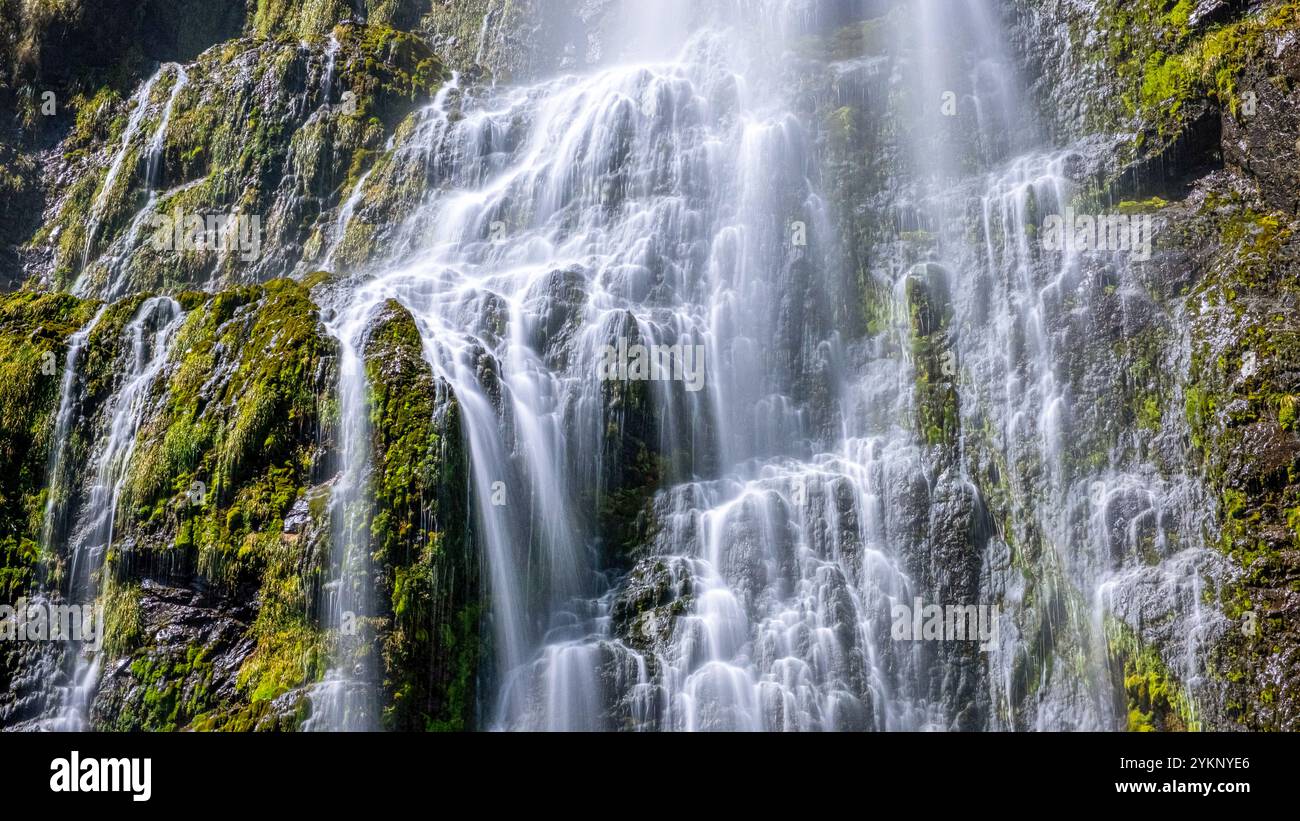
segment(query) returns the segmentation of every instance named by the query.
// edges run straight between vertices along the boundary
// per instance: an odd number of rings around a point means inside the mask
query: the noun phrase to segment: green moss
[[[281,25],[306,25],[312,32],[276,40],[244,39],[206,52],[187,69],[191,81],[178,94],[163,143],[165,179],[160,181],[157,212],[265,214],[274,212],[286,178],[310,192],[309,203],[324,210],[345,188],[398,124],[434,94],[449,74],[420,37],[380,25],[339,25],[335,90],[324,113],[300,104],[303,76],[320,59],[299,47],[304,38],[319,52],[324,33],[349,12],[345,4],[331,0],[288,0],[257,4],[255,31],[280,37],[288,31]],[[108,266],[95,263],[99,252],[119,237],[144,201],[138,165],[142,136],[129,149],[112,191],[100,191],[107,178],[107,161],[98,162],[91,173],[77,173],[66,188],[56,192],[59,211],[26,242],[31,249],[54,247],[54,280],[65,288],[80,277],[93,293],[102,291]],[[129,259],[113,275],[126,278],[128,290],[174,291],[208,281],[234,281],[248,263],[235,255],[216,256],[202,251],[159,251],[140,241]],[[90,98],[76,98],[77,124],[61,147],[70,164],[117,155],[128,106],[107,86]],[[306,244],[317,213],[286,224],[266,223],[263,244]],[[160,108],[174,81],[170,74],[152,90],[151,113]],[[87,271],[81,271],[93,209],[99,219]],[[372,23],[395,15],[375,4]],[[147,122],[142,135],[157,123]]]
[[[906,283],[906,294],[912,338],[911,350],[915,371],[917,423],[926,444],[952,446],[960,432],[959,399],[956,387],[956,362],[949,338],[948,327],[951,320],[951,310],[940,274],[933,274],[927,282],[910,275]]]
[[[342,0],[256,0],[255,7],[251,9],[249,26],[257,37],[286,39],[295,41],[317,39],[327,34],[332,27],[352,9]]]
[[[436,396],[432,373],[420,354],[422,342],[415,324],[397,303],[386,305],[389,317],[380,321],[367,343],[367,369],[372,389],[370,420],[381,460],[374,487],[376,513],[371,526],[372,543],[378,560],[411,563],[424,547],[417,535],[424,500],[435,498],[436,462],[441,447],[434,420]]]
[[[1192,448],[1209,488],[1219,499],[1217,546],[1240,570],[1217,594],[1227,616],[1236,620],[1254,612],[1257,632],[1230,631],[1213,653],[1214,674],[1228,683],[1232,718],[1253,729],[1285,726],[1285,714],[1295,708],[1285,699],[1270,704],[1261,694],[1276,676],[1276,646],[1295,642],[1295,633],[1285,620],[1263,617],[1279,596],[1290,595],[1294,549],[1300,548],[1300,533],[1291,525],[1288,512],[1300,504],[1300,460],[1295,459],[1294,396],[1300,389],[1295,375],[1300,372],[1300,335],[1294,327],[1295,306],[1300,304],[1300,280],[1294,268],[1294,226],[1287,215],[1263,211],[1239,193],[1210,191],[1200,211],[1184,223],[1188,241],[1213,248],[1205,275],[1188,294],[1187,309],[1194,322],[1185,406]]]
[[[104,595],[104,634],[103,649],[106,655],[111,658],[131,653],[143,643],[145,637],[140,603],[141,589],[139,585],[133,583],[128,585],[113,584]]]
[[[115,89],[104,85],[90,99],[81,94],[73,98],[72,106],[77,112],[71,140],[66,147],[71,159],[79,156],[95,142],[112,143],[118,139],[125,127],[127,118],[119,109],[122,99]]]
[[[1120,105],[1124,115],[1138,123],[1139,141],[1146,142],[1146,131],[1154,132],[1156,141],[1145,146],[1163,150],[1187,126],[1189,103],[1206,97],[1235,115],[1239,108],[1237,81],[1245,67],[1261,53],[1268,33],[1285,31],[1294,26],[1300,6],[1293,2],[1278,3],[1231,22],[1204,30],[1190,27],[1191,4],[1186,0],[1171,4],[1165,0],[1105,0],[1074,34],[1082,49],[1101,66],[1101,72],[1117,76]],[[1094,127],[1109,131],[1116,126],[1114,111],[1100,105],[1094,112]],[[1102,21],[1100,28],[1093,19]]]
[[[250,701],[254,703],[273,700],[287,692],[319,677],[326,668],[323,639],[319,632],[304,620],[300,621],[295,617],[287,624],[270,624],[280,613],[264,618],[259,615],[257,648],[240,669],[237,681],[240,688],[248,692]],[[264,601],[263,613],[268,612]],[[298,615],[302,612],[299,600]]]
[[[76,273],[80,269],[89,217],[97,186],[97,180],[92,175],[82,175],[72,184],[65,195],[62,211],[56,219],[45,223],[28,244],[34,248],[53,241],[55,249],[53,280],[60,285],[69,287],[75,280]]]
[[[321,387],[318,381],[322,359],[333,349],[320,327],[317,312],[303,287],[286,279],[260,286],[224,292],[189,314],[177,334],[176,349],[186,352],[169,378],[165,411],[147,423],[123,493],[124,504],[142,522],[171,522],[184,545],[193,545],[203,569],[219,579],[233,581],[247,557],[265,542],[264,527],[280,520],[301,492],[312,461]],[[231,369],[215,395],[206,395],[213,374]],[[192,504],[195,489],[205,498],[203,506]]]
[[[1144,398],[1141,403],[1137,420],[1138,425],[1142,430],[1159,431],[1162,414],[1160,399],[1156,396],[1152,395]]]
[[[185,728],[196,717],[216,703],[217,697],[211,688],[214,673],[213,666],[204,648],[192,646],[184,649],[183,654],[165,651],[141,651],[131,663],[129,669],[136,685],[124,693],[122,700],[111,705],[104,729],[119,731],[169,732]]]
[[[5,467],[0,472],[0,600],[12,601],[28,591],[34,579],[40,558],[39,542],[46,498],[45,475],[68,338],[91,319],[96,305],[65,294],[21,291],[0,296],[0,463]]]
[[[390,130],[420,101],[430,99],[449,76],[447,69],[420,38],[410,33],[379,25],[342,27],[337,31],[341,44],[342,73],[355,96],[357,107],[354,117],[363,121],[375,116]]]
[[[1199,731],[1201,727],[1189,695],[1171,676],[1155,648],[1140,641],[1128,626],[1114,619],[1107,618],[1105,629],[1112,672],[1117,675],[1121,694],[1126,704],[1127,728],[1129,732],[1171,731]]]
[[[178,671],[148,662],[140,671],[155,692],[128,720],[149,727],[183,726],[193,720],[206,729],[255,728],[281,720],[264,704],[317,679],[325,669],[324,637],[315,622],[313,597],[320,583],[320,543],[285,530],[285,516],[298,500],[316,498],[307,489],[322,458],[321,409],[334,391],[331,369],[336,353],[305,287],[288,279],[186,299],[189,312],[176,335],[158,410],[144,421],[123,491],[120,519],[125,554],[110,557],[110,576],[121,578],[127,591],[133,566],[164,560],[176,566],[194,566],[213,590],[256,599],[256,617],[248,631],[254,646],[233,680],[239,697],[218,705],[177,691]],[[324,512],[314,505],[317,520]],[[180,671],[193,680],[194,671]]]
[[[1167,207],[1169,202],[1156,195],[1145,200],[1139,201],[1126,200],[1119,203],[1116,209],[1122,214],[1144,214],[1153,213]]]
[[[422,341],[412,316],[399,304],[390,300],[372,322],[363,352],[370,386],[369,408],[375,469],[371,482],[373,512],[369,527],[372,554],[387,601],[381,631],[386,688],[391,699],[383,714],[386,726],[396,729],[465,729],[473,725],[473,682],[478,662],[477,561],[465,534],[464,471],[455,405],[447,389],[439,387],[422,353]]]
[[[479,633],[482,616],[480,605],[470,604],[460,609],[451,620],[442,626],[441,645],[446,650],[449,666],[445,696],[444,718],[429,717],[425,729],[434,732],[463,731],[473,729],[472,719],[476,710],[477,680],[481,653]]]
[[[1297,433],[1297,417],[1300,401],[1295,394],[1282,394],[1277,397],[1278,415],[1278,421],[1281,429]]]

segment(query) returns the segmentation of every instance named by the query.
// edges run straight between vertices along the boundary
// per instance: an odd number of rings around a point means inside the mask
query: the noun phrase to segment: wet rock
[[[1294,213],[1300,210],[1300,82],[1300,38],[1294,30],[1276,32],[1266,38],[1260,58],[1249,65],[1238,86],[1240,106],[1233,116],[1224,117],[1222,143],[1225,163],[1254,178],[1265,201],[1272,207]]]
[[[107,661],[90,713],[91,725],[101,730],[127,731],[184,729],[203,714],[237,703],[237,679],[240,669],[256,644],[247,632],[254,615],[253,607],[207,595],[196,590],[165,585],[147,579],[141,584],[138,605],[146,648],[129,656]]]
[[[477,546],[468,539],[467,465],[462,443],[458,407],[449,387],[436,378],[424,356],[422,337],[411,313],[395,299],[381,304],[366,329],[362,346],[369,391],[373,510],[368,527],[382,662],[384,666],[387,710],[383,722],[392,729],[472,729],[476,714],[475,690],[479,666],[481,599]]]
[[[1193,29],[1201,29],[1225,21],[1235,12],[1239,12],[1246,4],[1241,0],[1196,0],[1195,6],[1188,15],[1188,25]]]
[[[690,562],[676,557],[649,557],[638,562],[620,584],[611,609],[615,633],[630,646],[646,653],[664,654],[668,649],[678,617],[690,611],[693,604],[693,580]]]

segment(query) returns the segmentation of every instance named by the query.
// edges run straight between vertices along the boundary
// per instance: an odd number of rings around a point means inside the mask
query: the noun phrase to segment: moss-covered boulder
[[[368,328],[363,353],[370,390],[369,408],[373,465],[370,540],[382,620],[380,633],[387,704],[383,723],[393,730],[466,730],[474,727],[480,647],[480,623],[483,617],[477,551],[469,536],[466,494],[468,483],[457,405],[446,384],[436,377],[423,355],[420,335],[412,315],[396,301],[384,303]]]

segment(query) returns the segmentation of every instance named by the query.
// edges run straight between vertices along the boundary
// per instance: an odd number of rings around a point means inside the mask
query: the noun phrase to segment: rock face
[[[422,342],[411,314],[397,302],[388,302],[374,318],[368,332],[363,352],[371,389],[370,419],[373,441],[375,515],[370,524],[377,588],[386,599],[381,630],[386,688],[392,703],[384,724],[398,730],[469,729],[475,725],[482,600],[477,556],[469,535],[465,491],[467,479],[456,403],[445,383],[436,380],[422,354]]]
[[[105,668],[109,684],[90,706],[92,724],[119,729],[177,729],[191,726],[246,727],[264,719],[273,699],[313,679],[320,640],[310,618],[311,585],[319,570],[320,529],[309,520],[285,525],[290,511],[318,496],[330,440],[317,435],[331,424],[325,413],[332,387],[332,346],[303,287],[284,280],[208,296],[192,292],[181,296],[185,313],[165,362],[143,401],[136,449],[118,490],[114,541],[100,574],[106,602]],[[117,399],[114,372],[132,344],[122,325],[138,312],[141,300],[134,297],[108,307],[83,351],[81,377],[70,384],[81,396],[70,434],[68,463],[94,463],[102,446],[97,435]],[[43,589],[55,589],[73,561],[69,545],[78,543],[77,528],[59,528],[42,560]],[[57,508],[80,520],[95,503],[93,481],[82,473],[63,492]],[[37,719],[20,713],[10,719]]]
[[[81,106],[75,131],[57,149],[55,180],[68,182],[49,191],[44,225],[29,244],[49,282],[89,295],[112,296],[128,291],[254,281],[291,273],[302,260],[322,253],[333,224],[322,215],[350,191],[371,157],[405,115],[444,81],[444,70],[422,41],[407,33],[383,27],[344,24],[330,34],[331,41],[310,46],[279,40],[238,39],[210,49],[185,68],[163,65],[145,94],[123,104],[106,92]],[[257,215],[257,224],[240,227],[241,234],[177,246],[185,220]],[[124,109],[143,116],[137,129],[117,127]],[[102,167],[95,160],[113,158]]]
[[[324,671],[326,636],[318,626],[317,607],[329,554],[328,504],[334,427],[335,348],[305,287],[287,279],[210,295],[188,292],[180,300],[186,310],[165,366],[151,388],[129,472],[122,483],[114,543],[103,570],[107,616],[103,682],[89,709],[91,725],[108,729],[292,729],[310,715],[305,689]],[[476,560],[467,537],[463,467],[454,400],[433,382],[409,317],[399,311],[376,318],[366,349],[374,390],[375,453],[372,532],[376,542],[376,585],[387,597],[376,630],[384,649],[390,727],[404,729],[473,727],[479,615]],[[58,546],[43,561],[38,548],[40,511],[19,515],[40,500],[38,453],[48,449],[49,381],[38,374],[9,384],[30,386],[6,408],[31,407],[37,428],[8,431],[11,464],[22,465],[6,550],[6,582],[16,595],[42,588],[37,578],[57,579],[71,560]],[[79,417],[73,427],[73,458],[92,458],[105,395],[112,394],[112,364],[122,353],[122,325],[142,304],[138,297],[110,307],[85,348]],[[40,346],[63,343],[67,325],[95,307],[72,297],[7,297],[7,315],[22,311],[23,337],[39,326],[54,339],[23,338],[13,362],[45,362]],[[44,705],[20,687],[5,692],[6,723],[36,722]],[[64,504],[74,511],[92,503],[89,489],[72,487]],[[24,659],[12,652],[4,657],[21,682]]]
[[[1297,434],[1293,409],[1300,352],[1293,343],[1296,290],[1300,277],[1293,237],[1297,219],[1296,174],[1300,124],[1297,120],[1297,6],[1287,2],[1252,4],[1215,2],[1070,4],[1049,2],[1013,3],[1019,40],[1040,69],[1039,102],[1067,140],[1104,128],[1132,133],[1119,152],[1121,162],[1096,178],[1102,192],[1113,199],[1155,197],[1178,201],[1160,209],[1160,249],[1148,273],[1155,316],[1169,316],[1163,338],[1185,339],[1180,355],[1173,340],[1163,343],[1164,372],[1150,384],[1167,409],[1158,415],[1138,413],[1137,423],[1157,431],[1149,447],[1166,466],[1190,443],[1189,459],[1215,504],[1216,550],[1230,562],[1232,579],[1216,595],[1232,625],[1208,653],[1212,695],[1195,704],[1205,726],[1295,729],[1299,706],[1285,684],[1295,659],[1294,598],[1288,587],[1296,574]],[[1152,637],[1152,645],[1121,652],[1133,721],[1179,726],[1176,713],[1186,709],[1155,664],[1172,637]]]
[[[12,0],[3,4],[0,20],[0,116],[4,116],[4,136],[0,141],[0,162],[6,170],[0,177],[0,282],[8,288],[21,283],[30,273],[19,250],[41,226],[41,215],[51,193],[45,162],[50,148],[66,134],[89,100],[101,93],[114,96],[128,93],[153,62],[190,61],[211,45],[238,36],[244,23],[245,5],[242,0],[183,0],[176,2],[101,0],[33,4]]]
[[[1290,0],[1022,0],[959,4],[970,29],[918,20],[903,1],[783,3],[776,91],[790,100],[789,118],[751,127],[787,138],[736,204],[715,149],[747,126],[747,93],[713,40],[691,42],[692,70],[618,87],[601,118],[536,138],[552,76],[597,71],[702,26],[724,4],[601,0],[264,0],[0,2],[0,496],[0,602],[93,596],[107,615],[96,689],[79,709],[91,729],[296,731],[309,721],[345,630],[325,612],[341,581],[337,490],[345,479],[339,371],[347,342],[361,361],[366,463],[358,468],[366,586],[375,604],[358,629],[375,650],[379,727],[397,730],[466,730],[495,722],[498,700],[520,705],[506,725],[596,728],[1300,729],[1300,287],[1300,5]],[[597,342],[695,338],[682,306],[709,290],[738,301],[706,304],[765,338],[727,349],[700,395],[615,378],[588,389],[581,371]],[[85,658],[70,648],[0,643],[0,728],[48,728],[72,702]],[[994,645],[898,641],[892,607],[915,599],[997,605]],[[1066,209],[1148,220],[1156,240],[1145,258],[1048,248],[1048,217]],[[377,301],[356,338],[339,341],[350,293],[447,239],[423,283]],[[505,175],[516,194],[492,210],[428,208],[439,192],[473,190],[560,144],[571,149],[554,166]],[[506,592],[532,649],[516,670],[500,670]],[[485,498],[499,484],[523,487],[496,555]],[[565,257],[512,294],[508,277],[541,246]],[[476,464],[469,434],[500,436],[501,483]],[[631,251],[597,272],[578,233],[604,253],[621,239],[610,225],[639,236]],[[705,220],[758,202],[753,223],[703,230]],[[512,592],[490,564],[506,557],[525,568]],[[516,247],[495,234],[521,225],[533,233]],[[525,452],[536,443],[567,442],[572,452]],[[654,219],[619,223],[649,200]],[[766,384],[744,381],[757,362]]]

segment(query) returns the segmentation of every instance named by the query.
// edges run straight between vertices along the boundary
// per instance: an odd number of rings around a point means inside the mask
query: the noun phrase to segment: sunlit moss
[[[369,409],[375,470],[372,479],[373,513],[368,531],[381,587],[387,599],[381,631],[386,688],[391,698],[383,716],[387,726],[396,729],[467,729],[473,725],[474,683],[478,665],[479,639],[476,560],[465,531],[465,510],[461,495],[465,470],[455,405],[449,391],[439,387],[422,353],[422,341],[412,316],[398,303],[389,301],[372,322],[364,350],[370,393]]]
[[[34,577],[40,557],[39,540],[46,500],[45,475],[68,338],[92,318],[96,305],[65,294],[27,291],[0,296],[0,463],[6,466],[0,473],[0,600],[11,601],[26,593]]]

